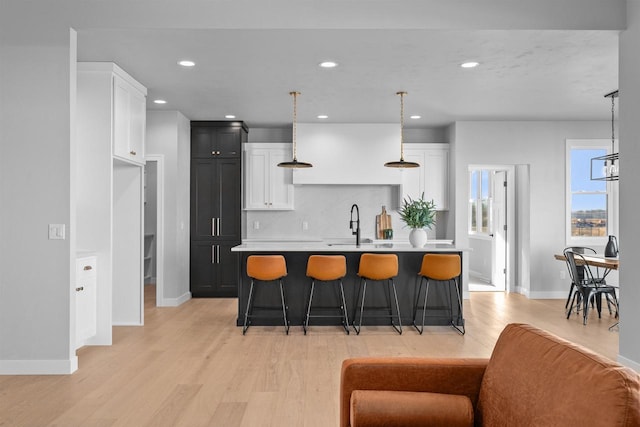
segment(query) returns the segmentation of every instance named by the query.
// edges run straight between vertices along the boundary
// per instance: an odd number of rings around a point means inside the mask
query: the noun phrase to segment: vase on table
[[[427,233],[425,229],[419,228],[413,228],[410,232],[409,236],[409,240],[413,248],[421,248],[426,244],[427,240]]]

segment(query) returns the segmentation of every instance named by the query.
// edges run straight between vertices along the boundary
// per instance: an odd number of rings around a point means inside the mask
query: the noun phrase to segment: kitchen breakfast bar
[[[247,274],[247,258],[252,255],[283,255],[286,261],[287,274],[283,280],[288,310],[288,319],[291,326],[303,326],[312,280],[306,276],[307,261],[310,255],[345,255],[348,270],[343,280],[346,305],[350,324],[360,300],[358,294],[360,279],[357,274],[360,258],[363,253],[384,254],[396,254],[398,258],[398,276],[394,277],[402,326],[412,326],[416,294],[420,281],[419,273],[424,255],[428,253],[459,255],[461,260],[466,249],[458,248],[451,244],[427,243],[423,248],[414,248],[410,244],[381,241],[362,243],[357,247],[354,242],[323,242],[260,241],[256,242],[246,242],[233,248],[233,252],[239,252],[238,303],[237,326],[243,325],[251,281]],[[458,307],[454,286],[436,286],[430,285],[425,325],[450,325],[452,317],[456,326],[464,326],[464,318]],[[272,307],[276,314],[270,317],[253,317],[251,325],[283,325],[283,317],[276,315],[281,308],[280,293],[277,282],[258,284],[254,287],[254,307]],[[323,309],[336,314],[340,304],[339,294],[333,284],[316,282],[313,300],[313,311],[322,314]],[[367,281],[365,314],[368,307],[387,307],[390,303],[386,285],[379,282]],[[340,317],[314,317],[308,326],[312,332],[315,325],[341,325]],[[372,317],[363,317],[362,325],[389,325],[391,320]],[[461,273],[457,280],[458,292],[462,295]],[[423,304],[424,293],[423,289],[419,306]],[[448,312],[450,301],[452,306],[453,313]]]

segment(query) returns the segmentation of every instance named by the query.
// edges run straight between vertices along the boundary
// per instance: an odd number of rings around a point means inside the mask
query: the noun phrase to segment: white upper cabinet
[[[403,177],[401,194],[403,199],[408,196],[414,199],[419,198],[423,192],[426,200],[434,200],[437,210],[449,210],[449,148],[448,144],[436,143],[431,144],[404,144],[404,160],[420,163],[420,168],[406,169],[402,171]]]
[[[79,89],[83,92],[82,96],[92,99],[94,107],[92,120],[103,120],[110,119],[111,129],[110,137],[112,145],[112,156],[123,161],[140,165],[144,165],[144,149],[146,121],[146,88],[115,64],[107,62],[82,62],[78,64],[79,82]]]
[[[146,120],[146,94],[140,91],[135,85],[128,81],[120,75],[114,73],[113,80],[113,124],[114,128],[113,137],[113,156],[121,159],[137,163],[144,163],[144,147]]]
[[[292,181],[292,169],[277,167],[278,163],[291,160],[292,153],[291,144],[279,143],[248,143],[244,145],[245,177],[245,210],[294,210],[294,191]]]

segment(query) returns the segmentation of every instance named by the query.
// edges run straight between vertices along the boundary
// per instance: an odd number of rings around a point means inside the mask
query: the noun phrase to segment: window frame
[[[493,199],[493,190],[494,170],[489,168],[473,167],[469,167],[468,176],[469,189],[471,193],[473,177],[472,179],[473,171],[478,173],[476,193],[476,213],[475,217],[476,221],[476,231],[472,230],[473,211],[471,194],[468,195],[468,214],[467,229],[468,235],[477,237],[490,239],[493,232],[493,222],[491,216],[492,211],[491,206]],[[487,174],[487,196],[487,232],[482,231],[482,175],[485,171]]]
[[[618,203],[618,188],[617,181],[605,181],[606,187],[604,193],[596,192],[590,192],[584,194],[604,194],[606,199],[607,217],[607,229],[604,236],[573,236],[571,233],[572,206],[571,171],[571,151],[575,149],[601,149],[605,150],[606,154],[611,154],[611,139],[566,139],[565,162],[565,246],[605,246],[607,242],[607,236],[613,234],[617,235]]]

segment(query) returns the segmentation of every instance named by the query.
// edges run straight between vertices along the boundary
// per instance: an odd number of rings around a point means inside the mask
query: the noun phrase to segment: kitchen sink
[[[337,241],[325,243],[329,246],[355,246],[356,242],[355,243],[355,239],[349,239],[349,241]],[[361,247],[363,244],[366,245],[372,245],[374,240],[367,238],[363,239],[361,239],[360,243]]]

